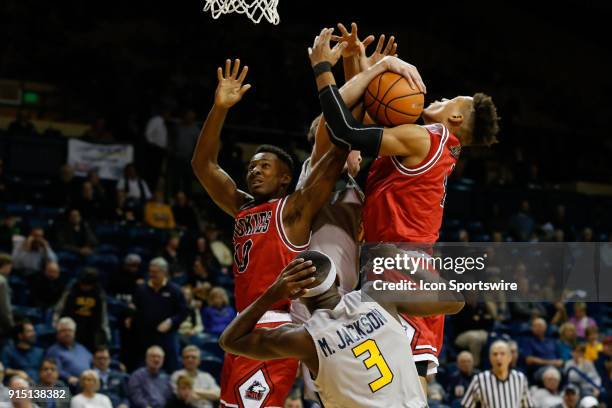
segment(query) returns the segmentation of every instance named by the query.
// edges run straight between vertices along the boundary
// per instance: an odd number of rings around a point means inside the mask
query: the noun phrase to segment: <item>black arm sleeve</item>
[[[379,153],[383,132],[383,126],[366,126],[362,124],[354,118],[351,112],[344,102],[336,86],[327,86],[319,92],[319,97],[322,110],[325,118],[331,141],[339,147],[351,150],[359,150],[365,155],[376,157]]]

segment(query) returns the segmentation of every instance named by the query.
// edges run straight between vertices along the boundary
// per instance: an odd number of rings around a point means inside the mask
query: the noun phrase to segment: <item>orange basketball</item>
[[[379,75],[370,82],[364,96],[364,102],[367,112],[378,124],[389,127],[414,123],[422,113],[424,104],[424,95],[417,89],[411,88],[408,81],[402,76],[392,72],[388,71]]]

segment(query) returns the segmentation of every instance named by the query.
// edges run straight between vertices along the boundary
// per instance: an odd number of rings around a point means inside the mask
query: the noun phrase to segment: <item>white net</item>
[[[277,25],[280,20],[277,10],[279,0],[205,0],[204,11],[211,11],[212,16],[215,20],[223,14],[236,13],[241,14],[245,14],[255,23],[259,23],[264,16],[270,23]]]

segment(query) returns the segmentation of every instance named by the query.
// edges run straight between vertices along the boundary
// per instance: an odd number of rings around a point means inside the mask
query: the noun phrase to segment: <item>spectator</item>
[[[603,349],[595,363],[595,366],[601,379],[602,379],[602,384],[606,390],[612,390],[612,336],[607,336],[603,341]]]
[[[179,394],[180,390],[179,382],[181,377],[187,377],[193,382],[192,387],[192,391],[190,401],[194,407],[201,408],[213,408],[213,401],[219,400],[220,394],[220,389],[214,378],[208,373],[199,370],[198,367],[200,363],[200,350],[195,346],[191,345],[184,348],[182,353],[184,369],[179,370],[173,373],[171,377],[171,384],[175,393]]]
[[[172,207],[172,212],[177,226],[187,229],[194,230],[199,230],[198,217],[194,207],[188,199],[186,194],[182,191],[178,191],[176,195],[174,204]]]
[[[147,184],[143,179],[139,177],[134,164],[127,164],[124,170],[124,178],[120,179],[117,184],[117,190],[126,192],[126,200],[133,200],[138,207],[142,207],[146,202],[153,197]]]
[[[199,300],[194,298],[193,296],[191,287],[187,285],[182,287],[183,292],[189,309],[188,317],[180,324],[178,331],[184,343],[189,343],[191,338],[200,334],[205,330],[201,319],[201,314],[202,302]]]
[[[111,401],[113,407],[120,408],[129,408],[129,401],[127,391],[127,386],[128,376],[121,372],[110,368],[111,357],[107,346],[98,346],[93,356],[93,369],[98,376],[100,385],[99,392],[107,396]]]
[[[229,299],[226,291],[221,287],[215,287],[210,292],[208,299],[208,306],[203,309],[202,314],[202,319],[204,326],[206,332],[219,336],[236,315],[235,309],[229,305]]]
[[[75,341],[76,323],[69,317],[62,317],[57,324],[57,342],[48,349],[46,356],[48,358],[52,358],[56,360],[61,379],[65,381],[72,386],[77,386],[80,374],[91,366],[92,356],[90,352],[82,345]]]
[[[454,322],[456,330],[459,334],[455,340],[455,344],[462,349],[469,349],[473,356],[475,365],[479,367],[481,352],[483,347],[486,343],[488,337],[488,333],[492,328],[494,321],[494,316],[489,302],[479,302],[474,292],[467,292],[465,297],[466,299],[465,307],[455,316]]]
[[[130,223],[134,223],[140,219],[140,215],[141,213],[139,204],[133,199],[128,200],[126,192],[122,190],[118,190],[116,196],[116,200],[114,208],[111,212],[110,219],[124,224]]]
[[[585,358],[585,350],[586,348],[584,344],[577,344],[572,351],[572,359],[567,361],[564,366],[564,372],[566,373],[569,382],[579,387],[582,395],[592,395],[597,393],[597,388],[602,384],[601,379],[593,363]]]
[[[475,374],[478,374],[474,369],[474,362],[472,354],[468,351],[461,351],[457,357],[457,366],[458,370],[452,374],[448,380],[447,387],[447,395],[448,401],[451,405],[456,400],[460,400],[464,395]]]
[[[43,348],[35,347],[36,339],[36,333],[32,324],[28,320],[24,320],[15,325],[13,332],[13,342],[8,344],[2,352],[2,360],[7,376],[18,376],[30,382],[38,382],[38,370],[42,362],[44,355]]]
[[[553,408],[564,402],[559,391],[559,387],[561,380],[561,375],[557,369],[553,367],[548,367],[543,371],[542,378],[543,388],[533,387],[532,394],[532,398],[535,407],[542,408]]]
[[[522,263],[517,264],[515,272],[517,281],[518,291],[514,302],[509,302],[510,310],[513,321],[520,322],[528,322],[535,318],[546,316],[546,310],[541,303],[528,300],[537,297],[531,290],[531,286],[529,278],[526,275],[526,266]]]
[[[162,258],[154,258],[149,265],[149,279],[145,284],[139,285],[134,294],[134,303],[136,310],[134,320],[135,332],[139,334],[141,349],[145,349],[154,344],[160,344],[166,356],[164,367],[167,371],[172,372],[178,367],[178,352],[177,348],[178,340],[177,329],[188,315],[188,311],[185,299],[180,287],[168,281],[167,275],[168,269],[168,263]]]
[[[83,345],[90,351],[94,351],[97,345],[106,344],[110,336],[106,299],[106,295],[99,283],[98,272],[95,268],[89,267],[85,267],[82,271],[77,281],[66,290],[56,307],[56,316],[59,317],[67,316],[74,320],[77,326],[76,341]]]
[[[105,218],[107,214],[107,209],[104,201],[95,196],[95,191],[91,182],[87,181],[82,183],[80,193],[74,203],[75,208],[79,210],[85,220],[96,222]]]
[[[148,120],[145,129],[145,138],[147,142],[147,161],[153,164],[146,167],[146,177],[149,184],[153,186],[157,185],[159,178],[161,169],[166,166],[165,162],[168,146],[168,129],[166,124],[170,119],[170,114],[169,110],[164,110],[161,114],[155,115]]]
[[[4,404],[2,403],[8,404],[10,401],[8,388],[4,385],[5,370],[3,365],[0,361],[0,404]]]
[[[196,246],[195,255],[194,259],[202,259],[203,264],[210,273],[214,276],[220,273],[221,266],[216,258],[213,254],[211,249],[205,236],[200,236],[196,241]]]
[[[192,272],[189,277],[188,281],[189,285],[193,288],[194,295],[201,301],[206,301],[213,283],[213,280],[209,273],[209,271],[207,267],[201,258],[197,257],[194,261],[193,265]]]
[[[427,376],[427,395],[428,403],[432,406],[438,406],[443,403],[443,402],[447,397],[445,393],[444,389],[436,380],[435,376]]]
[[[181,276],[185,274],[185,268],[179,257],[180,242],[180,236],[176,234],[172,234],[168,239],[164,248],[162,251],[161,256],[168,264],[168,269],[170,276],[175,277]]]
[[[124,258],[122,269],[111,276],[110,290],[117,298],[125,301],[131,303],[137,285],[144,283],[144,274],[140,271],[142,260],[139,254],[131,253]]]
[[[8,337],[11,332],[14,323],[11,302],[11,293],[9,284],[7,279],[12,269],[12,261],[10,255],[0,253],[0,348],[2,347],[3,343],[2,339]]]
[[[518,344],[517,342],[513,340],[509,340],[508,343],[510,349],[511,355],[511,362],[510,367],[514,369],[518,369],[519,363],[519,349]]]
[[[146,355],[145,366],[138,369],[131,375],[128,388],[133,408],[163,408],[172,394],[169,377],[161,369],[164,362],[164,352],[160,346],[152,346],[147,349]]]
[[[603,350],[603,346],[599,339],[599,330],[597,326],[590,326],[586,328],[585,335],[587,341],[586,343],[585,358],[592,362],[597,360],[599,353]]]
[[[565,385],[562,395],[563,401],[561,405],[558,405],[554,408],[578,408],[578,404],[580,399],[580,392],[579,388],[571,384]]]
[[[568,320],[575,326],[577,335],[579,337],[584,338],[586,334],[586,329],[591,326],[596,326],[596,321],[587,315],[587,308],[586,303],[582,302],[575,302],[574,305],[574,315]]]
[[[532,321],[531,329],[532,333],[525,340],[523,353],[525,356],[525,363],[531,368],[530,373],[538,369],[550,365],[558,368],[562,367],[563,363],[561,359],[554,340],[546,337],[547,324],[543,318],[537,318]]]
[[[76,209],[69,210],[68,220],[58,232],[58,243],[62,249],[78,253],[84,257],[90,256],[92,254],[97,243],[97,239],[93,231],[87,222],[82,220],[80,212]]]
[[[479,406],[486,407],[505,408],[528,407],[534,406],[530,398],[527,378],[520,372],[509,368],[511,358],[508,344],[501,339],[492,343],[489,355],[492,368],[474,376],[461,403],[461,407],[473,408]]]
[[[172,144],[172,150],[175,154],[175,163],[172,167],[176,171],[172,178],[175,183],[174,191],[181,189],[190,193],[190,187],[193,176],[190,163],[195,145],[200,132],[200,129],[195,122],[196,117],[195,112],[191,110],[187,110],[184,115],[182,121],[178,125],[176,131],[176,137]]]
[[[37,227],[32,228],[28,237],[22,242],[15,245],[12,257],[15,269],[19,269],[23,275],[29,276],[42,271],[47,262],[57,262],[57,257],[55,253],[44,236],[44,229]]]
[[[43,273],[36,274],[32,277],[30,286],[31,296],[31,300],[35,307],[39,307],[43,309],[47,309],[55,306],[64,292],[66,287],[66,281],[62,276],[58,262],[47,262]]]
[[[193,400],[194,396],[193,391],[193,380],[190,376],[183,375],[178,378],[175,392],[168,401],[165,406],[165,408],[191,408],[196,407]]]
[[[509,228],[516,241],[528,241],[532,234],[535,228],[535,223],[534,219],[530,216],[530,206],[528,200],[523,200],[520,205],[520,208],[518,212],[510,218],[509,223]]]
[[[550,321],[551,325],[559,326],[568,321],[567,310],[563,301],[559,301],[554,303],[554,313]],[[549,299],[553,298],[557,295],[556,280],[556,276],[553,274],[549,274],[547,281],[546,286],[542,292],[543,299]]]
[[[63,381],[59,380],[59,373],[56,360],[47,358],[44,358],[39,371],[39,382],[41,390],[56,390],[62,394],[55,398],[40,398],[35,400],[37,405],[44,408],[67,408],[70,404],[71,394],[69,388]]]
[[[284,402],[283,408],[304,408],[303,405],[302,400],[299,394],[294,393],[290,393],[292,394],[288,395]]]
[[[31,401],[30,396],[30,392],[31,388],[27,381],[20,377],[15,376],[10,379],[9,384],[9,389],[15,393],[11,399],[13,408],[37,408],[37,406]]]
[[[565,322],[559,329],[559,339],[557,345],[560,355],[561,359],[564,361],[570,360],[572,357],[572,351],[577,343],[577,338],[576,329],[573,323]]]
[[[154,199],[146,203],[144,211],[144,220],[146,224],[154,228],[163,229],[174,229],[176,225],[171,206],[165,202],[163,190],[155,190]]]
[[[51,194],[49,198],[50,202],[60,207],[65,207],[69,205],[77,194],[79,187],[75,178],[74,177],[74,170],[70,165],[66,164],[60,167],[59,176],[52,185],[50,190]]]
[[[90,369],[83,372],[80,377],[80,385],[81,393],[75,396],[71,399],[70,408],[112,408],[113,406],[108,396],[97,392],[100,388],[100,381],[96,372],[96,371]]]
[[[109,199],[106,189],[103,185],[99,176],[98,169],[90,169],[87,176],[86,182],[90,183],[94,194],[93,195],[96,200],[102,203],[103,207],[107,207]]]

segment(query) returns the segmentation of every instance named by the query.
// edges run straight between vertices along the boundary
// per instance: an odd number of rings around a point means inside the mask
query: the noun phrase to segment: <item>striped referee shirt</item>
[[[489,369],[474,376],[461,403],[461,407],[472,408],[530,408],[534,407],[529,394],[527,377],[522,373],[513,369],[509,373],[507,380],[499,380]]]

